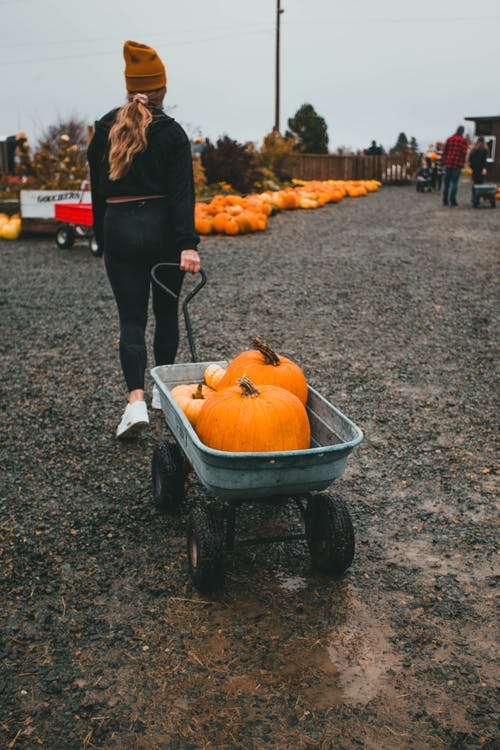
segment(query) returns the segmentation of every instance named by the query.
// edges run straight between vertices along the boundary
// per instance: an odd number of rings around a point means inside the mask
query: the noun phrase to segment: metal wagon
[[[222,587],[224,580],[224,550],[240,545],[306,539],[314,566],[328,574],[341,575],[352,563],[355,545],[354,531],[347,506],[342,499],[324,491],[343,474],[349,454],[363,441],[362,431],[340,411],[310,386],[306,406],[311,428],[311,448],[303,450],[257,453],[238,453],[215,450],[204,445],[170,393],[173,387],[180,384],[202,382],[205,369],[212,362],[198,362],[187,308],[187,304],[206,282],[206,275],[201,271],[202,280],[184,300],[183,310],[193,362],[155,367],[150,371],[160,394],[162,411],[174,441],[157,443],[152,460],[153,500],[160,511],[172,515],[179,513],[185,500],[184,483],[188,471],[193,468],[212,501],[193,500],[190,504],[187,525],[187,553],[190,575],[196,587],[205,593]],[[276,502],[284,503],[292,500],[300,510],[306,533],[255,539],[236,539],[236,513],[245,503]],[[171,264],[158,264],[152,271],[153,280],[167,293],[173,293],[158,280],[158,270]],[[216,362],[225,367],[227,362]]]
[[[496,184],[472,184],[472,192],[471,201],[474,208],[480,207],[481,201],[489,202],[491,207],[495,209],[496,203],[496,194],[498,189]]]
[[[84,201],[85,190],[88,190],[90,186],[89,180],[84,180],[81,187],[80,198],[78,202],[71,203],[67,202],[54,204],[54,218],[60,222],[56,232],[55,241],[59,248],[66,249],[70,249],[74,244],[75,240],[80,239],[87,239],[90,252],[94,257],[98,257],[102,256],[102,251],[99,247],[93,232],[93,214],[92,203]]]

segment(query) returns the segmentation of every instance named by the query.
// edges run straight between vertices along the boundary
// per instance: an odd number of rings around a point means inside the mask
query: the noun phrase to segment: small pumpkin
[[[236,384],[238,378],[245,374],[257,386],[263,384],[280,386],[295,394],[305,406],[308,394],[307,381],[301,368],[293,361],[276,353],[260,337],[255,337],[253,341],[254,349],[246,351],[237,356],[229,365],[225,373],[216,386],[217,390]]]
[[[215,364],[209,364],[205,370],[204,375],[204,379],[207,386],[213,390],[217,390],[218,386],[226,371],[224,368],[219,365]]]
[[[3,222],[0,226],[0,236],[5,239],[13,240],[17,239],[21,232],[21,219],[18,217],[12,217],[9,221]]]
[[[224,230],[225,234],[230,235],[235,235],[241,231],[237,222],[234,218],[229,217],[226,222]]]
[[[224,213],[220,212],[215,215],[213,222],[213,228],[215,232],[220,233],[224,233],[226,225],[228,219],[228,215]]]
[[[232,452],[273,452],[306,449],[310,447],[310,425],[305,407],[296,396],[286,389],[271,385],[255,386],[248,377],[239,377],[237,385],[218,391],[203,402],[196,426],[196,431],[201,441],[210,448]]]
[[[172,396],[184,413],[192,426],[196,426],[201,409],[205,401],[215,391],[202,384],[184,384],[173,387],[171,391]]]
[[[207,235],[211,233],[213,228],[212,221],[208,218],[201,216],[195,217],[195,230],[198,234]]]

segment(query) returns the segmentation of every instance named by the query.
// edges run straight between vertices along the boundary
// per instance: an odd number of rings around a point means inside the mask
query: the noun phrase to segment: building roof
[[[491,116],[472,116],[464,117],[464,120],[469,121],[480,121],[478,120],[485,121],[500,121],[500,113],[499,115]]]

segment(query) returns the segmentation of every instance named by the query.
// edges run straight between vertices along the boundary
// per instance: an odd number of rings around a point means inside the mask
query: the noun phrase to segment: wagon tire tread
[[[341,576],[349,567],[353,561],[355,549],[355,540],[354,531],[350,515],[345,502],[339,497],[333,497],[326,493],[318,493],[308,498],[305,517],[306,537],[313,564],[324,573],[335,576]]]
[[[153,486],[153,497],[156,508],[162,513],[173,516],[179,515],[184,497],[184,485],[186,473],[183,455],[176,443],[168,443],[160,441],[156,444],[153,454],[151,467]]]
[[[75,241],[76,236],[74,230],[70,225],[64,225],[59,227],[56,233],[56,243],[60,249],[70,249],[73,245]]]
[[[187,524],[187,549],[188,565],[191,578],[196,588],[202,593],[207,594],[212,593],[222,588],[224,583],[224,547],[216,520],[215,515],[206,503],[196,502],[191,506]]]

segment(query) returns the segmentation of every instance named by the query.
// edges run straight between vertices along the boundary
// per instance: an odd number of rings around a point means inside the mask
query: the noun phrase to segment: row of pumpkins
[[[217,195],[209,202],[195,202],[195,230],[202,235],[217,233],[233,235],[266,230],[268,217],[278,211],[301,208],[308,209],[321,207],[328,203],[336,203],[346,196],[358,197],[377,190],[381,183],[375,180],[353,181],[330,180],[324,181],[312,181],[292,180],[295,186],[276,191],[268,191],[243,197],[235,195]],[[0,213],[0,238],[17,239],[21,231],[21,217],[17,214],[11,217],[6,214]]]
[[[308,209],[321,207],[328,203],[336,203],[346,196],[359,197],[378,190],[381,183],[375,180],[349,181],[338,180],[312,181],[292,180],[295,186],[276,191],[268,191],[243,197],[232,195],[216,195],[209,203],[197,202],[195,206],[195,229],[201,235],[216,233],[231,235],[266,230],[268,216],[278,211],[302,208]]]
[[[238,355],[225,369],[216,364],[209,365],[204,372],[204,382],[176,386],[171,390],[171,394],[195,430],[202,443],[211,448],[231,452],[273,452],[306,449],[310,447],[310,425],[305,406],[307,399],[308,386],[303,371],[295,362],[275,352],[262,339],[254,338],[253,348]]]
[[[21,217],[17,214],[10,217],[4,213],[0,213],[0,238],[7,239],[17,239],[21,231]]]

